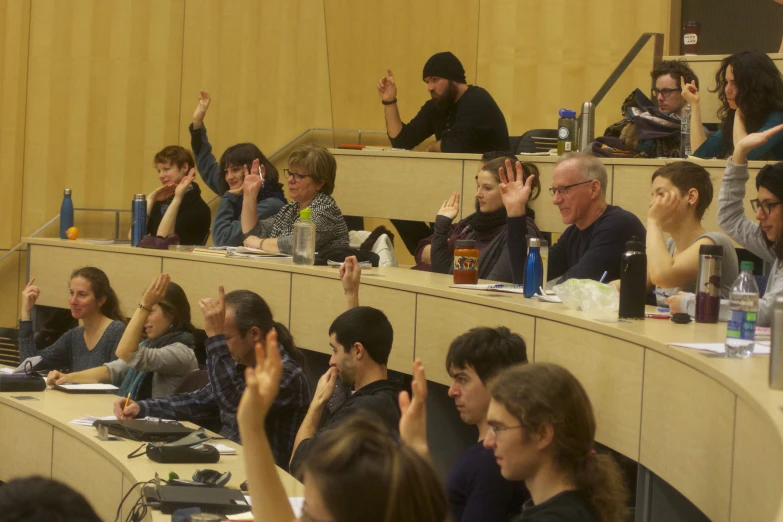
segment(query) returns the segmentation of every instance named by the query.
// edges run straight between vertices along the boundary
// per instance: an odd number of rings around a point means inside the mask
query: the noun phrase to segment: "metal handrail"
[[[358,143],[361,144],[362,134],[381,134],[386,135],[385,131],[354,129],[340,129],[315,127],[307,129],[278,149],[269,156],[270,161],[284,151],[293,144],[298,141],[311,132],[342,132],[347,133],[356,132],[358,136]],[[115,212],[115,238],[119,237],[119,213],[126,213],[132,211],[125,209],[113,209],[91,208],[74,208],[74,210],[85,211],[110,212]],[[57,214],[45,224],[28,236],[35,237],[59,218],[61,214]],[[0,262],[13,253],[19,250],[25,243],[21,241],[0,257]],[[206,203],[210,205],[221,196],[216,195]]]
[[[641,51],[650,39],[655,38],[655,43],[653,59],[653,69],[661,63],[663,55],[664,34],[660,33],[643,33],[603,84],[596,93],[591,100],[594,107],[598,105],[624,72],[625,72],[631,63]]]

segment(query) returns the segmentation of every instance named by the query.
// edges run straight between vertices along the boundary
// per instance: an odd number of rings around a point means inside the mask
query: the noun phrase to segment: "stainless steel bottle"
[[[783,390],[783,298],[777,298],[773,306],[771,326],[771,339],[770,350],[769,383],[770,388],[778,390]]]
[[[699,251],[700,260],[696,291],[696,322],[705,323],[717,323],[719,315],[721,291],[721,279],[723,256],[723,247],[719,245],[701,245]]]
[[[582,111],[578,119],[579,124],[578,145],[579,152],[590,152],[592,144],[594,140],[594,119],[595,115],[593,102],[583,102]]]

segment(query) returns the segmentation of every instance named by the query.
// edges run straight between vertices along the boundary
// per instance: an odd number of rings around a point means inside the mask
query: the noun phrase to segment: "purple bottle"
[[[721,279],[723,256],[723,247],[719,245],[701,245],[699,252],[700,257],[699,272],[696,289],[696,322],[705,323],[717,323],[719,315],[721,291]]]

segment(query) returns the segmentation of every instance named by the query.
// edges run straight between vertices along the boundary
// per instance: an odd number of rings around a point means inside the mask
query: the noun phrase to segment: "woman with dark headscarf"
[[[180,286],[172,282],[168,274],[160,274],[144,293],[117,347],[117,359],[95,368],[68,374],[53,370],[47,377],[47,384],[110,382],[120,388],[116,395],[123,397],[130,396],[134,401],[171,395],[189,372],[199,368],[194,350],[193,327],[191,323],[190,306],[186,295]]]
[[[752,151],[763,147],[775,139],[783,136],[783,124],[762,132],[749,134],[737,142],[724,174],[719,198],[718,221],[719,225],[732,239],[751,252],[772,265],[769,275],[765,294],[759,302],[758,325],[766,326],[770,325],[772,308],[776,298],[783,296],[783,271],[780,266],[783,255],[783,162],[768,165],[761,169],[756,178],[757,198],[750,202],[759,223],[758,225],[745,216],[743,203],[746,183],[749,177],[747,161]]]
[[[691,141],[694,156],[702,158],[729,158],[734,148],[734,144],[749,133],[762,132],[783,123],[783,76],[768,55],[759,51],[744,51],[724,58],[716,75],[716,91],[722,104],[718,114],[721,121],[721,130],[707,139],[702,126],[698,89],[694,83],[682,85],[682,96],[691,106]],[[748,160],[783,160],[783,135],[778,135],[749,153]]]

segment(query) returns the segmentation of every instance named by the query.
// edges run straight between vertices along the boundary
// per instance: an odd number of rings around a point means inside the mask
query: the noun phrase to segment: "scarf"
[[[142,341],[139,346],[152,349],[157,349],[180,342],[191,348],[194,348],[194,339],[191,333],[183,331],[173,331],[165,334],[155,339]],[[132,400],[137,401],[138,393],[140,388],[146,377],[155,372],[141,371],[130,367],[116,395],[126,398],[129,393]]]
[[[507,215],[505,207],[503,206],[497,211],[485,213],[479,211],[479,205],[477,200],[476,203],[476,212],[467,218],[467,221],[471,228],[478,233],[493,231],[501,226],[505,226]]]

